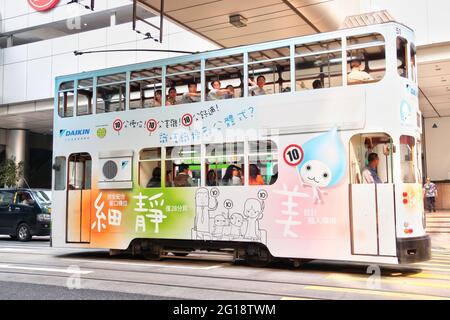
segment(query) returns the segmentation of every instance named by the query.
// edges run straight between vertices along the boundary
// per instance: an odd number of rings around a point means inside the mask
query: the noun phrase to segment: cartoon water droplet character
[[[242,233],[242,229],[244,222],[244,218],[241,214],[237,213],[235,213],[231,215],[230,220],[230,237],[233,239],[239,239],[243,237]]]
[[[264,202],[260,202],[259,200],[255,199],[249,199],[245,202],[243,215],[247,220],[247,226],[244,238],[248,240],[256,241],[260,241],[262,240],[259,223],[263,216],[264,206]]]
[[[327,133],[313,139],[303,145],[304,157],[303,161],[297,168],[303,186],[311,187],[313,192],[312,197],[314,204],[324,204],[323,197],[326,193],[321,189],[330,188],[338,184],[344,178],[346,170],[347,164],[346,152],[345,147],[340,138],[336,127],[334,129]]]
[[[227,220],[224,215],[219,215],[214,218],[214,225],[213,238],[216,240],[218,240],[222,238],[224,233],[224,229],[226,225],[227,227]]]
[[[197,189],[196,198],[196,208],[195,225],[193,235],[193,239],[205,239],[209,237],[211,233],[210,226],[210,211],[214,211],[218,208],[218,203],[217,198],[214,198],[214,202],[212,205],[208,189],[204,188]]]

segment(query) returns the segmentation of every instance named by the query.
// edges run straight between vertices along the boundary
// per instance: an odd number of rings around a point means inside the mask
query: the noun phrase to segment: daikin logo
[[[73,130],[61,129],[59,132],[60,138],[64,138],[72,140],[85,140],[89,139],[90,133],[91,133],[91,129],[81,129]]]

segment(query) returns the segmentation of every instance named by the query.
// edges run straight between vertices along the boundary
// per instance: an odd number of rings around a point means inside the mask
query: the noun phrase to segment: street
[[[368,275],[368,266],[334,262],[314,261],[296,268],[288,264],[276,264],[268,268],[251,268],[242,263],[233,264],[231,256],[226,254],[208,253],[196,253],[184,258],[169,257],[157,262],[151,262],[124,255],[110,257],[108,251],[96,250],[72,250],[50,248],[48,239],[42,238],[26,243],[21,243],[0,236],[0,299],[102,299],[137,300],[168,299],[273,300],[344,299],[414,299],[425,300],[446,299],[450,298],[450,255],[448,235],[434,235],[433,259],[429,262],[408,266],[381,266],[381,274],[379,278],[373,269]]]

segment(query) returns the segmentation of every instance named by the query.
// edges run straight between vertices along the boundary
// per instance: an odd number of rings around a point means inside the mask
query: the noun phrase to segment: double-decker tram
[[[276,258],[299,262],[312,259],[383,264],[406,264],[429,260],[431,251],[430,238],[426,235],[421,182],[421,149],[422,117],[419,107],[413,31],[401,24],[391,22],[382,24],[197,54],[61,77],[56,78],[54,127],[53,221],[52,240],[54,247],[125,250],[156,260],[164,254],[186,255],[196,250],[234,250],[236,258],[263,265]]]

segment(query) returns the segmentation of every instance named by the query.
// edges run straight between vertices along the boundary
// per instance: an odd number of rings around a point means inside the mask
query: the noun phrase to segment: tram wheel
[[[265,248],[261,248],[249,247],[246,251],[245,261],[249,266],[259,268],[263,268],[269,266],[273,260],[273,258],[269,251]]]
[[[162,249],[160,246],[156,246],[142,252],[142,255],[146,260],[151,261],[158,261],[162,260]]]

